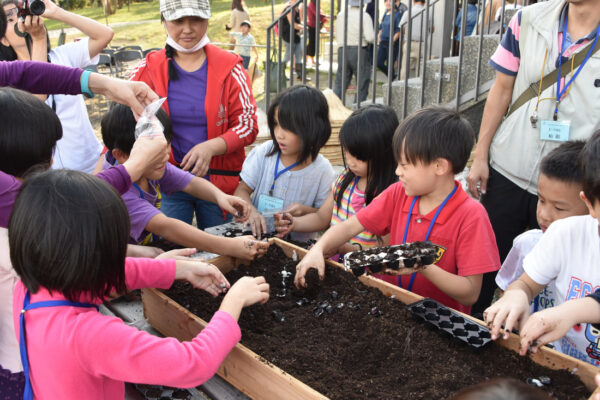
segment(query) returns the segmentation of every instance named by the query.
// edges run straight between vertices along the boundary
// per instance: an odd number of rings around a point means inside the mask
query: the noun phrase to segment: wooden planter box
[[[251,398],[277,400],[285,398],[292,399],[327,399],[323,395],[264,359],[241,344],[237,344],[219,368],[217,374]],[[142,289],[142,296],[144,313],[150,324],[163,335],[177,338],[181,341],[191,341],[208,323],[193,314],[157,289]],[[530,356],[535,362],[551,369],[567,369],[573,371],[591,391],[595,388],[594,376],[600,369],[554,350],[545,347]],[[362,276],[358,279],[365,285],[377,288],[388,297],[393,296],[405,305],[422,299],[422,297],[398,287],[368,276]],[[209,261],[226,273],[243,263],[235,258],[222,256]],[[307,251],[279,239],[271,239],[271,243],[279,245],[288,256],[292,256],[294,250],[301,259]],[[509,340],[498,340],[498,344],[516,352],[519,348],[519,336],[512,334]],[[340,264],[328,261],[327,264],[334,267],[343,268]],[[465,318],[474,319],[466,314]],[[593,393],[600,393],[599,389]]]

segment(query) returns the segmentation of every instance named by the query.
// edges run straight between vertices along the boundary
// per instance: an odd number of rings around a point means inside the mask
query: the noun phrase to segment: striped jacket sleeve
[[[227,142],[227,153],[231,152],[250,144],[254,142],[258,132],[257,116],[256,113],[257,108],[247,74],[242,65],[238,63],[234,67],[231,72],[229,89],[229,93],[225,94],[228,98],[228,119],[229,123],[228,130],[221,137]]]
[[[491,67],[498,71],[511,76],[516,76],[520,65],[520,57],[519,42],[521,18],[521,11],[519,11],[511,20],[499,46],[491,58],[489,63]]]

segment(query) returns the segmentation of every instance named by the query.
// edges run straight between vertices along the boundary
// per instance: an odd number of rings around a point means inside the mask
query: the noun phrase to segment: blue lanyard
[[[349,208],[351,204],[352,196],[354,192],[355,188],[357,184],[360,179],[361,178],[357,176],[354,181],[349,193],[348,200],[346,208],[346,219],[349,219]]]
[[[431,232],[436,221],[439,215],[449,200],[454,194],[459,186],[455,185],[454,188],[448,196],[444,200],[438,208],[431,221],[426,234],[424,241],[428,240]],[[410,206],[406,224],[402,243],[406,243],[412,212],[417,200],[420,197],[415,196],[412,201]],[[411,275],[408,287],[408,291],[412,291],[412,289],[417,274],[416,272]],[[401,276],[398,276],[398,285],[402,288],[401,280]]]
[[[274,176],[273,182],[270,189],[269,195],[272,196],[274,188],[275,181],[284,173],[293,168],[299,164],[299,162],[296,162],[285,168],[280,171],[277,170],[279,169],[280,157],[281,153],[279,152],[277,155],[276,163],[275,167]]]
[[[27,290],[26,292],[20,317],[20,340],[19,338],[20,355],[24,371],[25,381],[24,399],[29,400],[33,399],[33,393],[30,380],[29,371],[29,365],[28,358],[25,335],[25,312],[29,310],[40,308],[60,306],[67,306],[87,308],[95,307],[98,311],[98,306],[93,304],[77,302],[73,302],[66,300],[43,301],[30,304],[30,294]]]
[[[562,60],[563,54],[565,50],[564,48],[566,39],[568,23],[568,15],[566,15],[564,19],[563,30],[563,34],[561,46],[560,50],[558,70],[557,81],[556,101],[553,119],[556,121],[557,119],[559,103],[560,103],[562,97],[570,85],[575,79],[578,75],[583,67],[586,63],[590,57],[597,42],[600,35],[600,26],[596,28],[596,35],[594,40],[586,56],[581,64],[575,73],[571,78],[565,85],[562,91],[560,86],[561,78],[561,70]]]

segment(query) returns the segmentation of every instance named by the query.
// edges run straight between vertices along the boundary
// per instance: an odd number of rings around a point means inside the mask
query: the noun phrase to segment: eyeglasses
[[[9,10],[5,11],[6,17],[9,18],[17,16],[18,12],[18,8],[14,7],[16,8],[10,8]]]

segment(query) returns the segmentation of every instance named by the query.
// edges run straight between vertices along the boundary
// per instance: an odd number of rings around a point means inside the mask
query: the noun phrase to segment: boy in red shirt
[[[494,235],[486,212],[482,205],[464,192],[459,182],[454,180],[454,175],[464,169],[474,143],[474,134],[469,122],[454,111],[438,107],[427,107],[413,114],[400,125],[394,135],[393,147],[398,166],[395,173],[399,176],[399,182],[390,186],[355,216],[329,229],[297,266],[295,282],[297,286],[305,286],[305,273],[310,268],[317,268],[322,279],[324,275],[324,254],[328,254],[360,232],[368,230],[379,236],[390,235],[390,245],[427,240],[441,247],[434,264],[416,273],[411,269],[399,269],[398,276],[386,275],[381,278],[423,296],[432,298],[448,306],[468,314],[479,295],[483,273],[499,270],[500,262]]]

